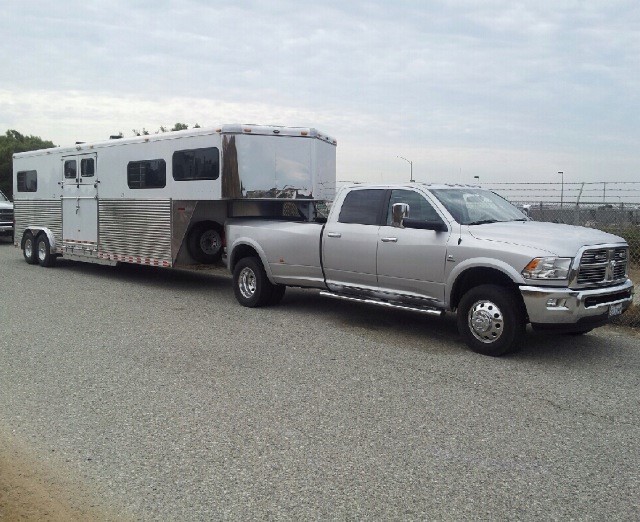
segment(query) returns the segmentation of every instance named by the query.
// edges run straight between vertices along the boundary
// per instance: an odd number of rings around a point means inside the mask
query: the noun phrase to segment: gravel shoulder
[[[53,467],[41,458],[36,456],[29,447],[19,443],[15,438],[7,434],[6,430],[0,429],[0,520],[24,520],[60,522],[116,520],[113,515],[108,515],[106,511],[97,508],[93,494],[88,494],[86,490],[77,484],[72,483],[68,470],[61,472],[62,467]]]

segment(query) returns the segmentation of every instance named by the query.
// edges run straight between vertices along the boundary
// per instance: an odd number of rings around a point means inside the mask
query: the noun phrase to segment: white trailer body
[[[39,249],[44,245],[52,256],[104,263],[129,262],[168,267],[215,262],[222,252],[224,223],[228,215],[289,215],[297,213],[311,220],[311,203],[332,199],[335,192],[336,141],[314,129],[247,125],[226,125],[211,129],[196,129],[94,143],[80,143],[73,147],[57,148],[14,154],[13,161],[15,220],[15,245],[33,250],[31,262],[41,262]],[[36,241],[45,236],[48,244]]]

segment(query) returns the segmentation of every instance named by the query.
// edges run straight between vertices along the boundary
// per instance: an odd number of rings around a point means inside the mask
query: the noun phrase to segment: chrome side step
[[[395,304],[389,302],[366,298],[361,298],[339,294],[326,291],[320,291],[321,296],[344,300],[369,304],[402,310],[440,316],[444,315],[444,310],[433,308],[419,308]]]

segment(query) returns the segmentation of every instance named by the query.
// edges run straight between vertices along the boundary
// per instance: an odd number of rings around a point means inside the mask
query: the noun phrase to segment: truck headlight
[[[547,257],[541,257],[531,260],[522,271],[523,278],[529,279],[558,280],[568,279],[569,273],[573,258]]]

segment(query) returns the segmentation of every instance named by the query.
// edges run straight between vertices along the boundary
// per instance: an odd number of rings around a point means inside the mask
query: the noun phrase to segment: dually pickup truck
[[[351,185],[340,190],[325,222],[269,220],[250,218],[231,219],[226,223],[227,265],[233,276],[235,297],[248,308],[279,303],[287,286],[323,289],[321,295],[434,314],[456,312],[458,328],[469,347],[477,353],[498,356],[518,348],[528,322],[535,328],[582,335],[623,313],[632,303],[634,288],[627,276],[629,247],[623,238],[593,229],[531,220],[496,193],[473,186],[410,183],[405,185]]]

